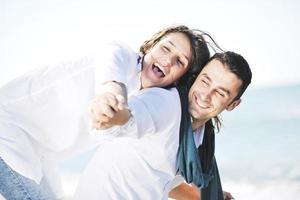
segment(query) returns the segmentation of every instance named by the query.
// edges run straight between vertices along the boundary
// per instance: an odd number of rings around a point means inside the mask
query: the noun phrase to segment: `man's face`
[[[233,101],[233,100],[237,95],[242,82],[240,79],[218,60],[214,59],[207,64],[203,69],[192,86],[189,92],[189,109],[190,113],[195,120],[207,121],[209,119],[218,115],[225,109],[229,111],[233,110],[240,102],[240,99]]]
[[[188,66],[191,60],[192,52],[190,42],[186,35],[182,33],[170,33],[165,36],[157,43],[150,49],[146,53],[144,59],[142,72],[141,77],[142,88],[155,87],[153,86],[161,87],[169,85],[177,80],[188,70]]]

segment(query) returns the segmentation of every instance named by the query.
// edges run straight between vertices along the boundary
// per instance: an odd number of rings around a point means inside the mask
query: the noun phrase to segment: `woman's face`
[[[141,88],[158,87],[163,87],[169,85],[177,80],[188,70],[188,66],[191,60],[192,52],[190,42],[188,38],[185,34],[177,32],[178,33],[170,33],[166,35],[157,43],[150,49],[146,52],[143,63],[143,68],[141,74]]]

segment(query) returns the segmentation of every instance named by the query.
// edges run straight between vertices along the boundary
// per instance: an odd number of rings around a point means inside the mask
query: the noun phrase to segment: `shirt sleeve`
[[[105,82],[110,81],[116,81],[124,83],[126,86],[128,79],[133,73],[135,69],[137,61],[137,54],[131,49],[127,46],[123,44],[114,42],[105,46],[101,51],[99,51],[95,57],[96,71],[95,73],[96,91],[98,91],[100,85]]]
[[[181,109],[179,96],[176,88],[168,90],[160,88],[149,88],[141,90],[137,95],[131,97],[128,104],[131,111],[132,117],[125,125],[120,128],[118,136],[125,136],[139,138],[147,134],[154,134],[158,132],[162,132],[174,123],[180,123]]]

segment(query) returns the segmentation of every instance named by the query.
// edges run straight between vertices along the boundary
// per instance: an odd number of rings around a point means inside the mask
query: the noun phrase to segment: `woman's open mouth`
[[[165,77],[165,74],[162,67],[156,64],[153,64],[152,66],[152,70],[156,76],[160,77],[161,78]]]

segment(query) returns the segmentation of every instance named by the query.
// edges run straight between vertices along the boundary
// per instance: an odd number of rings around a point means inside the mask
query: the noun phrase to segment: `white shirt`
[[[56,162],[63,156],[74,153],[74,151],[79,152],[85,148],[92,148],[95,141],[88,132],[89,130],[89,108],[91,101],[95,95],[95,73],[98,84],[110,80],[114,80],[123,82],[127,85],[130,92],[137,91],[140,87],[140,83],[139,76],[140,70],[140,65],[137,61],[138,55],[129,48],[123,45],[112,45],[108,50],[107,48],[101,53],[99,52],[94,55],[54,65],[43,67],[22,76],[10,82],[6,85],[0,88],[0,156],[8,165],[21,174],[36,181],[38,184],[43,175],[48,177],[53,190],[60,196],[61,189]]]
[[[145,200],[160,199],[167,199],[169,191],[175,186],[173,182],[176,172],[176,157],[179,144],[179,133],[181,114],[180,100],[176,89],[167,90],[159,88],[144,89],[129,99],[129,104],[133,117],[131,121],[122,128],[113,130],[119,132],[119,137],[99,147],[81,177],[78,188],[75,195],[75,199],[88,199],[92,200],[107,199],[121,199],[132,200],[141,199]],[[203,127],[197,134],[201,140],[203,133]],[[108,132],[113,133],[109,129]]]

